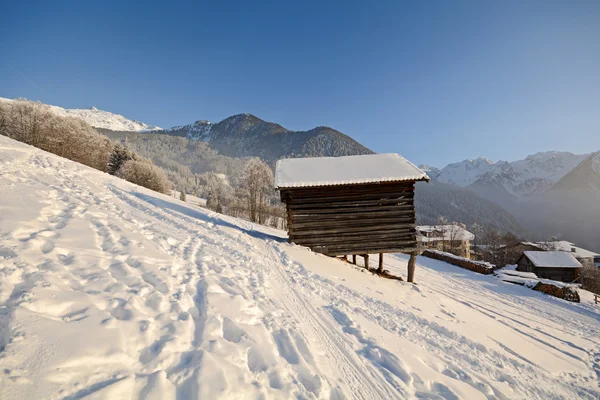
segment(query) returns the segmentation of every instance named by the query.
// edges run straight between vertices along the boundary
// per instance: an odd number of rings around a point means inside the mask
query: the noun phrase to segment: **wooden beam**
[[[338,252],[339,255],[348,254],[364,254],[367,250],[371,253],[380,253],[380,251],[373,251],[376,249],[398,249],[398,252],[403,252],[405,249],[417,247],[417,241],[411,238],[402,241],[396,240],[378,240],[371,242],[364,240],[356,240],[352,242],[337,242],[307,245],[307,247],[327,246],[329,250]],[[346,253],[342,252],[345,250],[354,250]],[[298,245],[305,245],[300,242],[297,242]],[[363,251],[356,253],[356,251],[361,251],[361,245]]]
[[[387,198],[382,199],[380,198],[376,198],[368,200],[350,200],[333,202],[323,201],[315,203],[306,202],[298,200],[298,203],[288,202],[292,210],[308,209],[313,208],[317,209],[328,208],[346,207],[367,206],[373,206],[387,204],[387,205],[394,204],[403,204],[407,205],[414,204],[412,195],[411,197]]]
[[[363,227],[359,229],[352,227],[337,227],[322,229],[311,227],[300,228],[296,227],[289,227],[290,236],[295,237],[300,237],[318,235],[325,235],[329,234],[340,235],[354,235],[358,232],[364,233],[371,232],[389,233],[394,232],[416,232],[416,224],[405,224],[401,225],[395,224],[386,224],[382,225],[378,224],[370,227]]]
[[[407,281],[413,283],[414,283],[414,279],[416,264],[416,257],[415,252],[410,253],[410,258],[408,264],[408,276]]]
[[[316,214],[332,214],[364,212],[379,211],[391,211],[412,210],[414,207],[414,205],[399,205],[393,204],[391,205],[361,206],[351,207],[344,207],[321,209],[317,208],[311,209],[299,209],[294,211],[294,215],[304,215],[313,216]]]
[[[369,270],[369,254],[365,254],[363,255],[364,261],[364,265],[367,270]]]
[[[347,227],[353,226],[355,227],[368,226],[372,226],[386,223],[399,224],[412,224],[416,221],[414,216],[410,216],[408,217],[382,218],[376,218],[359,220],[343,221],[322,221],[292,222],[292,226],[298,228],[313,228],[323,226],[336,227],[342,224]]]
[[[385,248],[383,246],[376,248],[371,249],[367,249],[370,253],[374,254],[381,253],[409,253],[412,251],[416,251],[417,249],[416,245],[412,246],[400,247],[394,247],[392,246]],[[365,250],[364,245],[362,250],[358,249],[354,250],[348,249],[336,249],[328,250],[328,256],[334,256],[347,254],[350,255],[362,255]]]
[[[384,253],[379,253],[379,263],[377,272],[381,273],[383,272],[383,268],[384,262],[383,263],[384,257]]]
[[[304,215],[292,214],[293,223],[302,222],[341,221],[347,221],[371,219],[384,217],[389,218],[415,216],[415,209],[410,210],[371,212],[361,212],[341,214],[326,214]]]
[[[352,262],[355,266],[357,263],[357,258],[356,254],[353,254],[352,257]]]
[[[417,239],[415,233],[407,232],[403,233],[381,234],[374,232],[370,234],[362,234],[359,232],[354,236],[326,236],[304,237],[301,238],[293,237],[293,242],[300,245],[317,244],[327,245],[331,244],[358,243],[363,243],[377,241],[413,241]]]
[[[346,185],[308,188],[293,188],[281,189],[281,191],[285,192],[291,197],[327,197],[343,195],[345,196],[352,195],[359,195],[369,193],[391,193],[401,191],[407,191],[414,190],[414,182],[404,182],[406,183],[359,185]]]

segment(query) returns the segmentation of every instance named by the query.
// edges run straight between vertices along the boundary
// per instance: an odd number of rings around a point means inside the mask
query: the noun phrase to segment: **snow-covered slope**
[[[581,304],[573,304],[517,286],[425,258],[418,258],[417,285],[378,278],[361,269],[287,243],[284,233],[206,211],[0,136],[0,399],[152,398],[156,399],[219,398],[352,398],[385,399],[408,398],[448,399],[525,398],[552,399],[597,399],[600,395],[600,310],[586,291]],[[387,255],[385,268],[402,275],[406,274],[407,257]]]
[[[100,110],[94,107],[87,109],[66,109],[61,107],[50,105],[50,109],[56,114],[62,116],[69,116],[82,119],[92,126],[98,128],[107,129],[115,131],[127,131],[136,132],[161,130],[162,128],[156,126],[152,126],[141,122],[129,119],[121,115],[112,113],[107,111]],[[12,101],[12,100],[4,98],[0,98],[0,101]]]
[[[437,179],[441,182],[465,187],[472,185],[476,188],[485,187],[489,190],[501,190],[517,197],[529,196],[546,190],[575,168],[580,163],[590,154],[576,155],[569,152],[553,152],[542,152],[531,155],[522,160],[512,162],[500,161],[494,163],[482,157],[475,160],[465,160],[461,162],[450,164],[441,170]]]

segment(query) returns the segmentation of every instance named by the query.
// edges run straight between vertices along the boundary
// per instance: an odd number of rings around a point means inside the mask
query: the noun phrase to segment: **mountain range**
[[[512,162],[503,161],[493,162],[484,157],[480,157],[474,160],[466,160],[448,165],[440,170],[433,172],[434,178],[443,183],[466,187],[471,187],[477,191],[480,188],[493,187],[501,191],[506,195],[518,198],[525,198],[542,192],[550,188],[587,158],[590,154],[577,155],[567,152],[550,151],[538,153],[528,156],[524,159]]]
[[[590,218],[600,217],[596,210],[600,200],[600,153],[576,154],[566,152],[553,151],[533,154],[522,160],[493,162],[484,157],[452,163],[440,169],[425,165],[420,165],[432,178],[433,183],[418,190],[422,195],[417,197],[418,222],[432,224],[441,216],[467,224],[484,221],[485,226],[527,235],[533,239],[548,239],[554,235],[600,251],[600,226],[596,227]],[[216,123],[203,120],[166,129],[125,118],[120,115],[92,108],[72,110],[51,106],[56,113],[78,117],[115,139],[136,133],[141,134],[164,135],[163,142],[170,137],[205,143],[223,158],[259,157],[272,165],[280,158],[295,157],[341,156],[373,153],[372,151],[345,134],[328,127],[319,127],[306,131],[293,131],[273,122],[268,122],[250,114],[238,114]],[[184,163],[178,154],[166,155],[162,153],[159,165],[170,167],[172,163],[190,166],[189,153]],[[203,165],[202,170],[210,169],[210,164],[197,160]],[[164,146],[181,150],[182,144]],[[196,157],[202,157],[203,153],[195,152]],[[140,144],[136,151],[144,151]]]

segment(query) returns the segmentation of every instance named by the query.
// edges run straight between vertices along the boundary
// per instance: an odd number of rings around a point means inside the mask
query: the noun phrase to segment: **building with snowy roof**
[[[530,242],[518,242],[508,245],[502,246],[498,249],[506,254],[512,254],[513,256],[509,263],[515,263],[524,251],[556,251],[569,252],[585,267],[600,267],[600,254],[593,252],[577,246],[574,243],[562,240],[563,241]],[[512,257],[507,257],[505,258],[509,259]]]
[[[383,265],[383,253],[404,252],[415,252],[417,248],[414,195],[416,181],[429,181],[427,174],[398,154],[374,154],[354,156],[282,159],[277,162],[275,174],[275,186],[280,192],[281,200],[286,204],[289,241],[311,248],[314,251],[333,256],[353,255],[354,263],[357,255],[362,255],[368,264],[368,254],[380,254],[379,271]]]
[[[582,265],[571,252],[557,251],[525,251],[517,262],[517,271],[526,272],[532,272],[541,278],[566,282],[573,282],[579,277],[582,267]]]
[[[452,253],[461,257],[470,258],[471,242],[475,239],[475,235],[465,229],[465,227],[458,224],[447,224],[445,225],[417,226],[417,240],[420,247],[428,249],[433,249]]]

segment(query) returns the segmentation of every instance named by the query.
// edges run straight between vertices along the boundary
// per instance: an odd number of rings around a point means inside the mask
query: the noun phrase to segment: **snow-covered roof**
[[[379,154],[333,157],[299,158],[282,159],[276,162],[275,184],[276,188],[306,187],[388,182],[401,181],[418,181],[422,180],[429,181],[428,175],[403,157],[395,153]]]
[[[575,257],[580,258],[592,258],[600,255],[600,254],[581,248],[576,246],[572,243],[567,241],[555,241],[551,242],[538,242],[537,245],[540,246],[558,251],[567,252],[571,252]]]
[[[428,237],[422,236],[417,236],[419,241],[430,242],[444,240],[474,240],[475,235],[458,225],[454,224],[447,225],[421,226],[417,226],[416,230],[420,233],[434,233]]]
[[[568,252],[558,251],[525,251],[524,254],[536,267],[561,268],[581,268],[582,266],[572,254]]]

